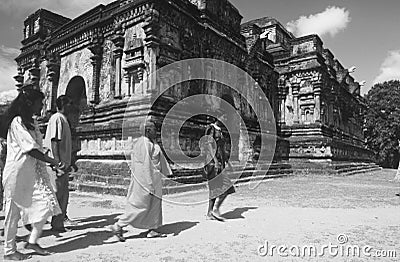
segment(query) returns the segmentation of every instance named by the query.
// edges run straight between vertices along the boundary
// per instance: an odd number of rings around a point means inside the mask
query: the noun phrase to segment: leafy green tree
[[[365,136],[368,148],[374,152],[378,164],[384,167],[397,168],[399,160],[400,119],[400,81],[396,80],[392,80],[381,83],[375,84],[365,97],[368,108],[365,113]]]

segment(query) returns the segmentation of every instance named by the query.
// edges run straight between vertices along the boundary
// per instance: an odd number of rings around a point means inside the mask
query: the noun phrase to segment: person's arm
[[[60,144],[59,140],[55,139],[52,139],[51,142],[52,152],[54,159],[58,162],[60,162],[60,158],[59,147],[60,149],[59,142]]]
[[[57,168],[59,167],[59,163],[56,159],[52,158],[47,155],[42,153],[42,152],[37,149],[34,149],[30,151],[29,150],[28,155],[29,155],[34,158],[44,162],[49,163]]]
[[[219,168],[219,164],[218,160],[216,156],[216,150],[214,150],[211,144],[211,142],[209,142],[208,144],[207,142],[208,150],[208,151],[211,155],[212,153],[213,161],[214,159],[215,168],[217,169]]]

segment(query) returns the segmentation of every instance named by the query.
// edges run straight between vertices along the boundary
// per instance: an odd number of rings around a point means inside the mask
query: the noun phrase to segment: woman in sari
[[[29,259],[30,255],[22,254],[16,250],[16,242],[15,240],[18,227],[18,222],[21,218],[24,225],[31,224],[32,230],[25,248],[33,250],[40,255],[47,255],[51,253],[44,249],[37,243],[44,225],[48,217],[61,212],[54,193],[50,184],[49,177],[45,167],[45,161],[57,167],[64,165],[43,153],[42,140],[42,136],[38,128],[37,123],[32,116],[40,114],[43,104],[44,95],[41,91],[35,90],[26,84],[12,103],[8,112],[7,129],[7,153],[6,162],[3,175],[3,180],[5,203],[5,221],[4,260],[22,260]]]
[[[220,213],[220,207],[228,195],[234,193],[235,189],[232,182],[224,171],[226,164],[230,165],[225,152],[225,142],[222,134],[221,123],[218,121],[209,125],[206,129],[205,135],[207,136],[205,146],[205,165],[204,170],[207,181],[208,179],[209,195],[209,201],[208,210],[206,215],[206,219],[223,221],[224,219]]]

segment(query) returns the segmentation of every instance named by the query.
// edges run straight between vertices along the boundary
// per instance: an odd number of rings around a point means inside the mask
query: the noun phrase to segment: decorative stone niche
[[[143,76],[145,67],[144,58],[144,44],[142,39],[138,38],[133,38],[128,42],[128,46],[124,52],[126,55],[125,59],[125,63],[126,63],[124,68],[125,72],[124,76],[125,80],[128,85],[128,95],[133,95],[135,92],[135,84],[143,80]]]

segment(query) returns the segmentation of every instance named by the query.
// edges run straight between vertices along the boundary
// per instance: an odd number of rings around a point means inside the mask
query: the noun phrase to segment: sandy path
[[[47,257],[34,256],[30,261],[180,261],[400,261],[400,198],[394,194],[400,192],[400,186],[391,181],[395,173],[392,169],[369,174],[346,177],[298,177],[270,180],[251,190],[247,184],[237,188],[237,193],[229,197],[223,207],[226,222],[207,221],[203,218],[207,204],[179,205],[171,202],[193,203],[206,199],[208,193],[203,191],[167,196],[164,205],[164,224],[163,231],[169,235],[165,239],[145,239],[142,231],[130,228],[125,235],[129,239],[124,243],[117,242],[104,227],[114,222],[116,216],[123,211],[124,198],[80,193],[71,193],[69,216],[81,222],[72,232],[55,236],[46,230],[40,244],[57,253]],[[341,249],[356,245],[361,248],[372,247],[368,250],[373,256],[377,250],[396,251],[397,258],[367,258],[363,253],[358,257],[348,256],[340,256]],[[296,248],[303,249],[305,245],[316,248],[316,252],[321,253],[324,245],[331,244],[341,248],[332,250],[333,257],[326,248],[323,256],[311,256],[296,257],[292,255],[297,252]],[[257,250],[268,240],[268,245],[285,246],[289,249],[282,250],[287,257],[280,256],[277,250],[262,257]],[[344,233],[348,240],[345,244],[339,245],[337,236]],[[24,235],[28,232],[21,228],[18,235]]]

